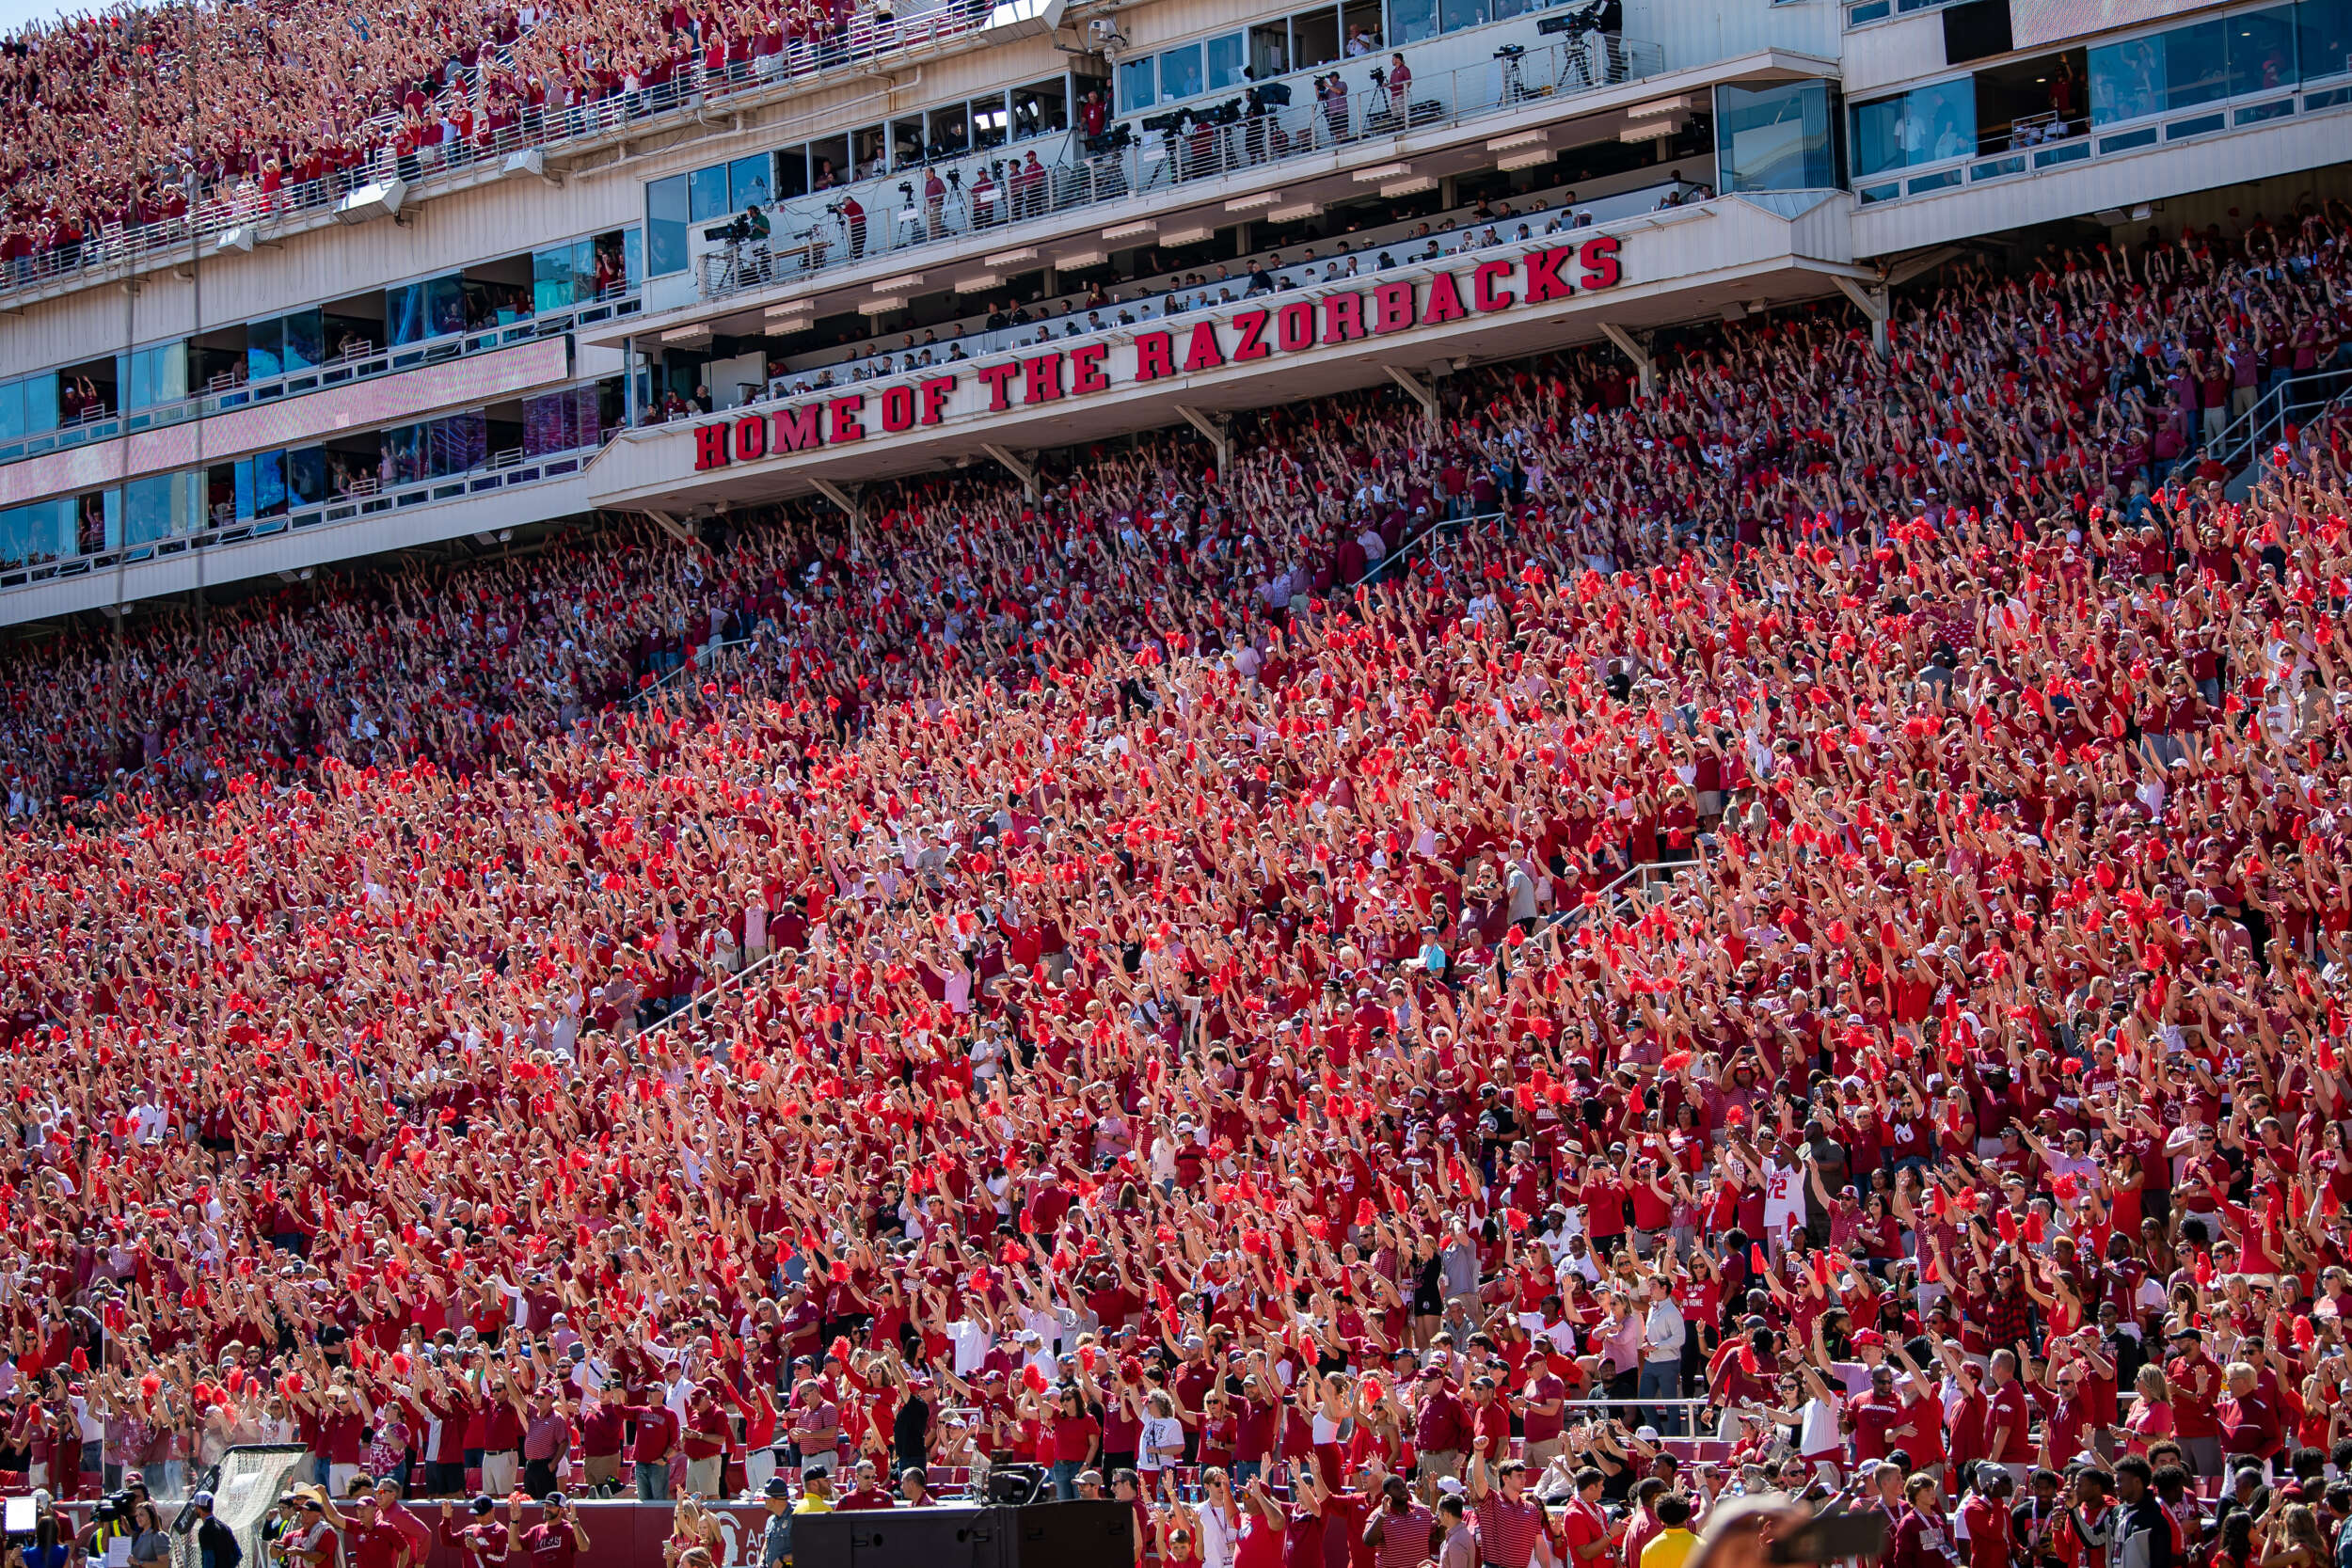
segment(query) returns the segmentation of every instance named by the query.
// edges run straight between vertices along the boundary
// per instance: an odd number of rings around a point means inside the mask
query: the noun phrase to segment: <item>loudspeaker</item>
[[[1008,1520],[1000,1532],[1008,1544],[1003,1568],[1131,1568],[1135,1559],[1133,1537],[1135,1515],[1132,1505],[1113,1500],[1077,1501],[1043,1503],[1017,1510],[998,1510]]]
[[[794,1560],[832,1568],[1132,1568],[1134,1514],[1130,1505],[1107,1500],[1038,1504],[1024,1508],[970,1505],[798,1515],[794,1522]]]
[[[997,1516],[1012,1513],[974,1505],[879,1510],[799,1515],[794,1522],[794,1561],[832,1568],[1007,1568],[1005,1520]]]

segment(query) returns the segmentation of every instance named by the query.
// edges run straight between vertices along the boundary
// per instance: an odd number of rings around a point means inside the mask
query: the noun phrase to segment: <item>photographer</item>
[[[1413,77],[1403,53],[1392,53],[1386,84],[1390,99],[1390,112],[1400,130],[1406,124],[1408,108],[1408,92]]]

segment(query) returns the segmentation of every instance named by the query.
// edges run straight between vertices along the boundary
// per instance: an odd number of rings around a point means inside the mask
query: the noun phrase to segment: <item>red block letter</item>
[[[1064,395],[1061,373],[1063,356],[1058,351],[1024,361],[1025,374],[1025,404],[1034,404],[1058,400]]]
[[[1468,311],[1461,300],[1454,276],[1448,273],[1439,273],[1433,276],[1430,284],[1429,297],[1421,318],[1422,325],[1436,325],[1466,318]]]
[[[1184,370],[1187,373],[1220,368],[1226,363],[1213,322],[1204,321],[1196,325],[1192,330]]]
[[[926,379],[920,385],[922,400],[922,412],[919,423],[927,426],[942,423],[946,402],[958,384],[956,375]]]
[[[1411,327],[1414,324],[1414,285],[1408,281],[1393,281],[1376,286],[1374,292],[1375,309],[1374,332],[1386,333]]]
[[[1282,306],[1278,316],[1279,347],[1285,352],[1295,352],[1314,345],[1316,331],[1316,312],[1312,302],[1298,301]]]
[[[991,395],[990,412],[1002,411],[1009,407],[1008,388],[1011,378],[1021,371],[1018,362],[981,367],[977,372],[977,376],[989,388]]]
[[[824,444],[819,405],[812,404],[776,413],[773,417],[771,450],[779,453],[817,449]]]
[[[1168,377],[1175,373],[1172,354],[1172,335],[1165,331],[1140,334],[1136,340],[1136,381],[1147,382]]]
[[[1538,251],[1530,251],[1525,258],[1527,289],[1526,299],[1532,305],[1573,296],[1575,289],[1559,275],[1559,268],[1571,259],[1574,251],[1566,246]]]
[[[913,427],[915,419],[914,388],[903,384],[885,388],[882,394],[882,425],[886,433],[901,433]]]
[[[860,420],[866,402],[866,394],[853,394],[830,400],[828,406],[831,412],[830,444],[836,445],[864,439],[867,434]]]
[[[1478,265],[1473,279],[1473,304],[1480,313],[1488,313],[1506,309],[1516,303],[1516,296],[1507,291],[1494,287],[1498,280],[1509,277],[1514,269],[1512,262],[1505,261],[1488,261]]]
[[[734,443],[737,455],[743,460],[754,460],[766,455],[766,420],[764,416],[754,415],[741,418],[736,421]]]
[[[1267,357],[1271,350],[1263,339],[1269,318],[1268,311],[1251,310],[1239,313],[1233,319],[1233,324],[1241,334],[1241,340],[1231,358],[1236,363]]]
[[[1071,389],[1073,394],[1086,394],[1106,390],[1110,384],[1101,366],[1107,350],[1107,344],[1098,342],[1081,345],[1070,351]]]
[[[1616,237],[1602,235],[1586,242],[1579,252],[1579,261],[1585,271],[1583,287],[1589,291],[1613,286],[1622,279],[1619,261],[1620,241]]]
[[[1336,344],[1366,336],[1362,319],[1362,296],[1355,292],[1329,295],[1325,301],[1325,331],[1322,341],[1327,344]]]
[[[695,432],[697,453],[695,467],[698,471],[724,466],[729,462],[728,427],[723,421],[698,427]]]

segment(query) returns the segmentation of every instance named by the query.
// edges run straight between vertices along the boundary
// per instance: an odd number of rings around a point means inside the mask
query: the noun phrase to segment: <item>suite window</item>
[[[1852,173],[1859,179],[1915,165],[1970,154],[1976,150],[1976,101],[1974,78],[1963,76],[1952,81],[1926,86],[1896,96],[1852,106],[1850,112]]]
[[[1148,56],[1120,62],[1117,72],[1117,112],[1122,116],[1147,112],[1156,102],[1156,82],[1155,58]]]
[[[688,230],[691,223],[688,176],[680,175],[651,182],[646,184],[646,263],[649,276],[664,276],[684,270],[689,264]]]
[[[1829,83],[1817,78],[1752,87],[1725,83],[1716,88],[1716,119],[1722,188],[1729,192],[1834,188],[1839,182],[1835,152],[1836,96]]]

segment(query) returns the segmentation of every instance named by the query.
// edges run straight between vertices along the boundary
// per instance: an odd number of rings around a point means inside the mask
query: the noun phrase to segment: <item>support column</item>
[[[1005,468],[1022,483],[1027,499],[1033,501],[1039,497],[1039,483],[1035,468],[1031,465],[1017,458],[1003,447],[986,442],[982,447],[983,452]]]
[[[861,548],[860,533],[866,518],[863,499],[866,488],[862,483],[846,488],[829,479],[818,478],[811,481],[818,493],[844,513],[848,521],[852,551]]]
[[[695,532],[688,524],[663,512],[649,510],[644,514],[666,532],[681,544],[693,545],[696,540]]]
[[[1433,438],[1441,432],[1441,415],[1439,401],[1433,386],[1424,382],[1411,372],[1401,367],[1388,365],[1381,367],[1394,383],[1406,390],[1422,408],[1429,434]]]
[[[624,338],[625,428],[637,429],[639,419],[637,387],[638,368],[633,336]]]
[[[1832,282],[1870,320],[1873,349],[1883,359],[1889,351],[1888,322],[1890,311],[1890,293],[1886,286],[1867,287],[1844,274],[1833,274]]]
[[[1231,463],[1230,415],[1210,414],[1187,405],[1177,404],[1174,410],[1212,444],[1216,453],[1219,476],[1227,475]]]
[[[1613,323],[1603,322],[1599,325],[1602,332],[1636,367],[1641,393],[1645,397],[1655,395],[1655,365],[1645,345],[1623,328]]]

